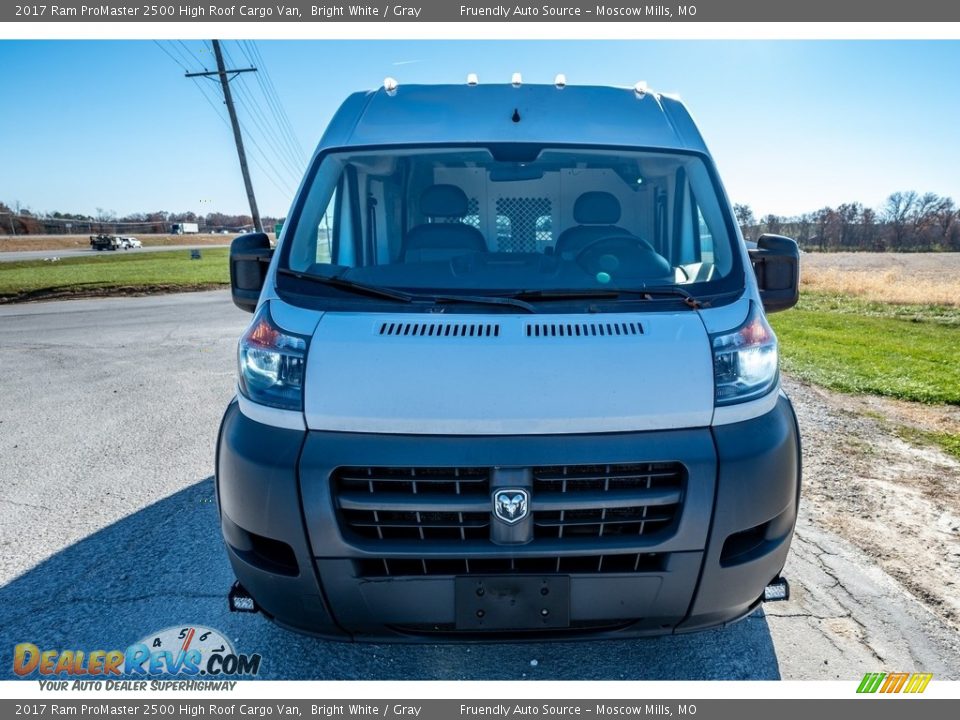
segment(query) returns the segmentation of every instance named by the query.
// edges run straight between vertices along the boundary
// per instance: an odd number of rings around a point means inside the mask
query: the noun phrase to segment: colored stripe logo
[[[933,676],[932,673],[867,673],[863,678],[856,692],[864,694],[881,693],[907,693],[916,694],[923,693]]]

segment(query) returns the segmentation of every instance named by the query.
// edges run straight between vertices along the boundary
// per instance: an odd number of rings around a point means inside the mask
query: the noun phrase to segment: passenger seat
[[[468,214],[468,200],[466,194],[457,186],[446,184],[430,186],[421,195],[419,204],[420,214],[434,221],[415,226],[408,231],[403,241],[400,260],[404,262],[424,262],[448,260],[458,256],[487,250],[485,239],[480,231],[472,226],[452,220],[462,218]]]

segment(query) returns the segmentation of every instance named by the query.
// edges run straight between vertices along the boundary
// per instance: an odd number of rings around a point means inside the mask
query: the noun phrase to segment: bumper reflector
[[[238,581],[233,584],[228,594],[229,611],[234,612],[255,613],[259,611],[254,599],[242,585]]]
[[[785,578],[778,576],[765,587],[763,598],[765,602],[782,601],[789,600],[790,594],[789,584]]]

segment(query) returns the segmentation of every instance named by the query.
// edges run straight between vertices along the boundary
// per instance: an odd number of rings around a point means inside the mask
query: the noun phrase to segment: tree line
[[[16,204],[12,207],[0,201],[0,235],[86,234],[91,233],[126,234],[169,234],[173,223],[198,223],[200,233],[232,232],[253,230],[252,216],[240,214],[177,212],[160,211],[145,213],[135,213],[119,216],[114,212],[98,208],[94,215],[61,212],[37,213]],[[265,216],[261,218],[265,230],[272,231],[274,224],[279,223],[281,219]]]
[[[810,251],[896,251],[901,252],[960,251],[960,212],[952,198],[930,192],[900,191],[891,194],[879,209],[874,209],[857,202],[846,203],[793,217],[787,217],[770,214],[757,219],[749,205],[735,204],[734,212],[745,238],[755,240],[764,233],[785,235],[796,239],[801,248]]]
[[[764,233],[787,235],[796,239],[802,248],[809,251],[889,251],[910,252],[933,251],[960,251],[960,211],[952,198],[930,192],[900,191],[891,194],[879,209],[874,209],[857,202],[845,203],[792,217],[769,214],[758,219],[748,204],[734,204],[734,212],[745,238],[755,240]],[[26,235],[47,234],[125,233],[170,233],[172,223],[198,223],[201,232],[245,231],[253,228],[251,216],[219,213],[167,212],[134,213],[118,217],[115,213],[98,208],[95,215],[56,212],[41,214],[16,205],[12,208],[0,201],[0,234]],[[264,229],[270,230],[281,219],[263,216]]]

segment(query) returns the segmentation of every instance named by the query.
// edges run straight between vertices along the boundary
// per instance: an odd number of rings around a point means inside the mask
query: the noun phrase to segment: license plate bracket
[[[570,577],[566,576],[493,575],[489,576],[465,576],[455,578],[456,629],[461,630],[528,630],[565,628],[570,626]]]

